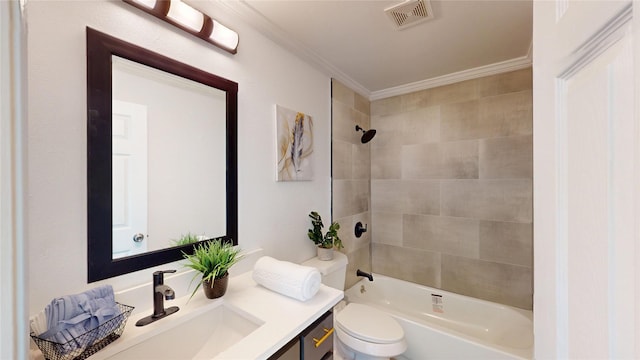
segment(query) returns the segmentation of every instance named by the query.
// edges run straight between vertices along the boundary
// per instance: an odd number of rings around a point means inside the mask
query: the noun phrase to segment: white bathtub
[[[448,292],[380,275],[374,274],[374,282],[364,279],[346,291],[345,296],[348,302],[362,303],[375,307],[388,313],[398,320],[404,331],[409,346],[403,357],[414,360],[439,359],[531,359],[533,351],[533,335],[532,312],[508,306]]]

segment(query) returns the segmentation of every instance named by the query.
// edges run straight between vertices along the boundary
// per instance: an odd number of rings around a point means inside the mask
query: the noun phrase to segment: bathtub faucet
[[[368,278],[369,281],[373,281],[373,277],[372,274],[364,272],[359,269],[358,268],[356,274],[359,278],[360,276]]]

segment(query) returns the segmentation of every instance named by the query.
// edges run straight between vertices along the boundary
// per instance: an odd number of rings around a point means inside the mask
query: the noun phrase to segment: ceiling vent
[[[388,8],[384,10],[392,21],[397,30],[402,30],[406,28],[428,20],[434,18],[430,2],[429,0],[408,0]]]

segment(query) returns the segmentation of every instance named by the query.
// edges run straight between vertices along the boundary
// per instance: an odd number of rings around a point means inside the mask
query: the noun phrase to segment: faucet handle
[[[161,276],[165,273],[174,273],[177,271],[174,269],[172,270],[166,270],[156,271],[152,274],[155,276]]]
[[[165,273],[174,273],[177,271],[175,270],[163,270],[161,271],[156,271],[153,273],[154,285],[159,285],[164,283],[163,277]]]

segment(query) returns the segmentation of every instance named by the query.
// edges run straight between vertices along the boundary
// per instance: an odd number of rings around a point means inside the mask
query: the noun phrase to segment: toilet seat
[[[401,326],[390,316],[374,308],[362,304],[350,303],[343,309],[335,314],[334,320],[334,326],[338,341],[349,349],[365,355],[366,359],[388,359],[399,355],[403,353],[407,350],[407,343],[404,337],[404,332]]]
[[[343,332],[341,328],[336,327],[335,330],[339,343],[351,351],[355,351],[358,353],[366,355],[366,358],[370,358],[374,359],[383,358],[387,359],[393,357],[403,354],[407,349],[408,346],[406,340],[402,339],[400,342],[385,344],[377,344],[364,341],[351,336]]]
[[[391,344],[401,342],[404,338],[404,332],[401,326],[390,316],[376,309],[366,305],[355,303],[350,303],[342,310],[336,314],[335,321],[338,328],[350,336],[362,341],[375,344]]]

